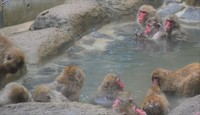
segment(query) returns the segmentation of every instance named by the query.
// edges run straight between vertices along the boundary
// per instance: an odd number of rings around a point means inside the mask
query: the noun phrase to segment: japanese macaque
[[[150,18],[156,15],[156,10],[153,6],[149,5],[142,5],[139,9],[137,16],[137,23],[142,27],[140,28],[145,28],[146,24],[146,21]]]
[[[104,107],[112,107],[112,105],[117,96],[119,91],[123,91],[125,86],[125,85],[120,79],[118,75],[113,73],[108,73],[105,77],[103,81],[99,87],[98,88],[95,96],[94,103],[95,104],[100,105]]]
[[[37,102],[64,102],[69,100],[62,94],[62,93],[52,89],[47,85],[44,84],[42,85],[37,86],[33,94],[33,100]]]
[[[147,41],[148,40],[153,42],[148,42],[148,45],[146,42],[146,46],[150,46],[147,48],[153,48],[161,50],[159,51],[163,50],[161,51],[166,52],[167,47],[166,34],[165,36],[162,24],[162,19],[158,16],[156,14],[156,16],[149,18],[146,23],[147,23],[146,27],[144,32],[147,37]]]
[[[175,94],[182,95],[184,91],[184,90],[182,89],[187,86],[186,84],[192,84],[190,83],[194,82],[194,84],[199,82],[198,79],[199,77],[190,77],[194,75],[191,74],[198,73],[199,71],[200,63],[192,63],[188,65],[175,71],[165,69],[161,68],[159,68],[155,69],[152,73],[152,81],[154,81],[154,79],[158,79],[158,84],[163,92],[170,94]],[[185,91],[185,92],[189,92],[191,91]],[[195,94],[196,93],[191,92],[193,94]],[[183,88],[183,83],[184,85],[185,83],[184,87]],[[187,85],[191,88],[190,86],[192,86]],[[195,87],[194,89],[196,90]],[[196,75],[198,76],[198,74]],[[187,89],[186,87],[185,89]],[[187,95],[189,95],[188,93]],[[194,80],[196,81],[193,81]]]
[[[144,100],[141,105],[141,107],[147,114],[148,115],[167,115],[169,111],[169,103],[165,95],[163,94],[165,93],[162,93],[159,87],[156,82],[157,82],[156,79],[153,83],[152,87],[147,91],[147,94]]]
[[[146,49],[146,45],[145,41],[146,43],[145,38],[146,38],[144,34],[144,32],[146,25],[146,21],[150,18],[156,15],[156,10],[153,6],[149,5],[142,5],[139,9],[137,16],[137,23],[138,23],[140,27],[140,31],[138,31],[136,30],[135,34],[137,38],[136,39],[137,43],[139,46],[140,47],[143,49]]]
[[[16,77],[10,78],[8,78],[7,74],[13,74],[17,73],[17,71],[23,68],[25,64],[25,58],[24,54],[21,49],[18,48],[13,45],[6,36],[2,35],[2,33],[0,33],[0,89],[4,87],[6,83],[12,82],[13,81],[17,79]]]
[[[184,79],[183,88],[183,95],[186,97],[190,97],[200,94],[200,68],[198,72],[194,72],[188,76]]]
[[[138,108],[133,99],[133,97],[132,93],[131,93],[127,91],[122,91],[118,93],[117,97],[114,102],[113,105],[113,111],[121,115],[147,115],[146,112],[145,113],[142,109]]]
[[[0,106],[2,106],[8,104],[12,104],[24,102],[30,102],[32,98],[31,99],[31,95],[29,91],[22,85],[17,83],[12,82],[8,84],[7,84],[3,90],[1,95],[0,96]]]
[[[171,51],[172,51],[176,48],[180,46],[180,44],[182,41],[186,41],[186,34],[187,34],[185,30],[183,29],[179,23],[178,18],[176,15],[171,15],[167,17],[165,21],[165,24],[164,28],[167,39],[168,50]]]
[[[57,77],[54,82],[50,83],[49,86],[52,89],[58,90],[57,91],[62,93],[65,97],[71,101],[79,101],[80,96],[80,92],[84,84],[85,76],[85,74],[83,70],[78,66],[72,65],[65,67],[61,74],[58,76]]]

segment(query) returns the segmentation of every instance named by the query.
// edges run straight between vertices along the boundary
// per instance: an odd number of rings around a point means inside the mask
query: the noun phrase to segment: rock
[[[190,98],[189,98],[184,101],[178,106],[169,113],[169,115],[198,115],[200,114],[200,95],[197,95],[197,96]],[[198,112],[199,114],[197,114]]]
[[[35,30],[48,28],[52,27],[61,28],[70,33],[71,33],[72,36],[81,36],[90,31],[94,29],[94,28],[98,28],[105,24],[109,22],[108,16],[107,15],[99,5],[96,1],[92,0],[88,0],[90,1],[79,1],[73,2],[70,4],[64,4],[47,10],[42,12],[36,17],[35,21],[31,27],[31,30]]]
[[[184,0],[185,3],[191,6],[200,6],[200,1],[198,0]]]
[[[56,28],[50,28],[41,30],[33,31],[28,31],[18,34],[16,34],[12,36],[10,36],[12,40],[13,41],[17,44],[21,44],[18,46],[25,51],[23,52],[26,52],[26,55],[28,59],[28,63],[31,64],[33,64],[40,63],[52,58],[61,53],[68,47],[70,47],[70,44],[73,43],[74,39],[67,33],[63,30]]]
[[[139,8],[142,3],[142,1],[140,0],[96,0],[104,10],[111,20],[117,20],[122,19],[122,17],[128,18],[125,16],[129,16],[129,20],[131,15],[132,16],[135,18],[135,16]]]
[[[42,115],[46,114],[51,115],[88,115],[114,115],[114,113],[112,111],[112,109],[107,109],[100,106],[99,106],[88,104],[74,102],[64,103],[66,102],[58,103],[40,103],[32,102],[30,103],[23,103],[6,105],[0,108],[1,115],[12,115],[14,112],[14,115]]]
[[[184,9],[185,8],[184,5],[175,3],[172,3],[166,6],[167,7],[162,7],[159,9],[157,10],[159,11],[157,11],[160,16],[162,17],[166,17],[166,16],[174,14]]]

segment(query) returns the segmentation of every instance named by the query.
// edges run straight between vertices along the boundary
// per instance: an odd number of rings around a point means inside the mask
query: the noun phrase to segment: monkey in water
[[[69,100],[62,94],[62,93],[52,89],[46,84],[42,84],[42,85],[37,86],[35,90],[34,91],[33,96],[33,100],[37,102],[65,102]]]
[[[100,105],[104,107],[108,107],[108,108],[112,107],[112,105],[117,96],[119,91],[123,91],[125,86],[125,85],[120,79],[118,75],[113,73],[108,73],[105,77],[104,79],[98,88],[96,93],[95,98],[93,103],[99,105]]]
[[[114,102],[113,105],[113,111],[117,113],[117,114],[124,115],[147,115],[146,112],[139,108],[138,108],[133,99],[133,94],[127,91],[120,91],[117,96],[117,97]]]
[[[186,41],[188,41],[187,37],[188,33],[182,28],[180,24],[177,16],[175,15],[169,15],[164,22],[164,29],[166,36],[167,43],[168,49],[166,50],[170,51],[174,51],[175,49],[179,49],[181,42]]]
[[[22,50],[18,48],[12,44],[8,37],[7,37],[1,33],[0,34],[0,89],[1,89],[8,83],[18,79],[19,78],[14,77],[12,78],[8,78],[7,74],[13,74],[17,73],[17,71],[23,68],[26,68],[25,63],[25,56]]]
[[[3,90],[1,95],[0,96],[0,106],[2,106],[8,104],[12,104],[26,102],[30,102],[32,99],[30,92],[22,85],[14,82],[10,82],[12,83],[7,84]]]
[[[80,97],[80,92],[84,84],[85,77],[85,73],[84,72],[79,66],[74,65],[70,65],[66,67],[65,67],[60,75],[57,76],[54,82],[50,83],[49,86],[52,89],[57,90],[57,91],[62,93],[65,97],[71,101],[79,101]]]
[[[158,85],[158,81],[156,80],[159,80],[155,78],[154,80],[153,78],[153,85],[151,87],[147,92],[147,94],[144,100],[141,105],[141,107],[147,114],[148,115],[167,115],[169,111],[169,103],[165,95],[160,89]]]
[[[146,49],[146,43],[145,45],[146,40],[145,42],[146,37],[144,33],[144,32],[146,25],[146,21],[150,18],[156,15],[156,10],[153,6],[149,5],[142,5],[139,9],[138,13],[137,14],[137,22],[140,27],[140,31],[139,32],[136,28],[136,33],[135,31],[137,45],[143,49]]]

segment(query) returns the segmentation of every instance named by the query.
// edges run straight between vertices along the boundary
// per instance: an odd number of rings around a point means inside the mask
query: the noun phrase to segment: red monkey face
[[[151,24],[148,24],[145,29],[145,33],[146,35],[150,35],[152,26]]]
[[[168,32],[169,31],[171,30],[173,25],[173,21],[167,19],[165,24],[165,28]]]
[[[137,17],[139,23],[145,23],[147,19],[147,12],[140,10]]]

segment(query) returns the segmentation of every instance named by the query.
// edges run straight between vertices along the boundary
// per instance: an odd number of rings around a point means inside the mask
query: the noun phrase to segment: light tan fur
[[[10,79],[12,78],[7,78],[7,76],[6,76],[8,73],[13,74],[15,74],[19,69],[26,68],[25,63],[25,57],[23,51],[15,46],[10,42],[8,37],[5,36],[0,33],[0,89],[4,87],[5,84],[13,81],[17,79],[16,78]]]
[[[160,86],[154,85],[148,90],[148,91],[146,96],[144,100],[141,105],[141,107],[145,112],[146,110],[147,115],[167,115],[167,114],[169,111],[169,103],[165,95],[163,94],[165,93],[162,93],[159,87]]]
[[[155,69],[152,73],[152,77],[156,77],[159,78],[159,85],[162,91],[166,93],[173,94],[175,94],[182,95],[184,91],[183,90],[184,87],[186,87],[186,84],[191,84],[191,78],[194,78],[190,76],[195,73],[199,73],[200,69],[199,70],[200,64],[200,63],[191,63],[175,71],[165,69],[161,68],[159,68]],[[193,77],[196,79],[195,82],[198,83],[199,81],[198,82],[198,77]],[[185,84],[184,86],[183,88],[183,84]]]
[[[148,16],[147,14],[147,18],[146,16],[145,19],[144,23],[139,23],[138,19],[137,18],[137,23],[142,27],[140,28],[145,28],[146,24],[146,21],[151,17],[155,16],[156,14],[156,10],[153,6],[149,5],[143,5],[139,8],[138,15],[140,10],[141,12],[141,10],[147,12]]]
[[[134,111],[134,108],[136,108],[136,105],[133,99],[133,94],[127,91],[122,91],[120,92],[119,92],[117,97],[117,101],[120,101],[116,104],[114,101],[113,107],[113,111],[121,115],[138,115],[137,112]]]
[[[189,75],[184,79],[183,88],[183,95],[187,97],[190,97],[200,94],[200,67],[198,71],[199,72],[194,72]]]
[[[106,107],[111,107],[113,102],[116,98],[119,91],[123,91],[123,88],[121,87],[120,86],[117,82],[118,79],[119,81],[119,76],[116,74],[112,73],[108,73],[105,77],[104,79],[98,88],[96,94],[95,98],[95,102],[93,103]],[[121,80],[120,81],[121,83]]]
[[[0,106],[8,104],[11,104],[25,102],[30,102],[32,98],[31,99],[31,95],[29,91],[22,85],[17,83],[12,82],[8,84],[7,84],[3,90],[1,95],[0,96]]]
[[[37,102],[64,102],[69,100],[61,93],[57,91],[52,89],[46,84],[47,85],[43,84],[38,86],[37,86],[35,90],[34,91],[33,96],[33,100]]]
[[[57,77],[54,82],[50,83],[49,86],[53,89],[58,90],[56,91],[60,92],[71,101],[79,101],[80,96],[80,92],[84,84],[85,77],[85,73],[84,72],[79,66],[71,65],[66,67],[65,67],[60,75],[58,76]]]

